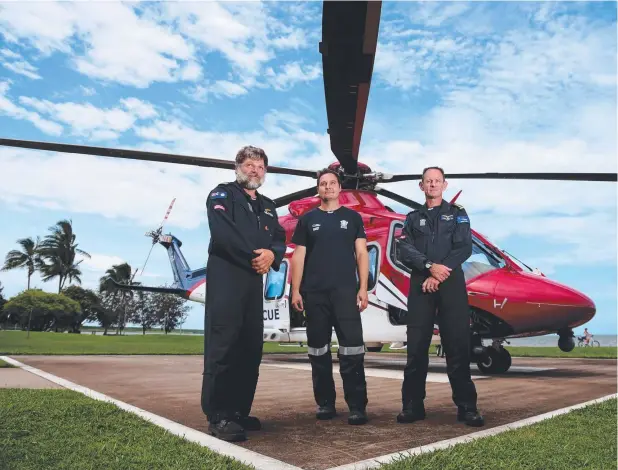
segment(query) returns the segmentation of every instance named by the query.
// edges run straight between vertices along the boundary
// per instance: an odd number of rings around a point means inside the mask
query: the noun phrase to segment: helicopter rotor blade
[[[81,154],[146,161],[181,164],[203,167],[208,167],[235,170],[235,162],[227,160],[154,152],[135,150],[88,146],[47,142],[32,141],[0,138],[0,145],[4,146],[69,153]],[[273,166],[268,166],[267,173],[283,174],[316,178],[316,172],[314,171]]]
[[[608,182],[617,182],[617,173],[522,173],[508,173],[488,172],[486,173],[478,173],[446,174],[446,179],[500,179],[523,180],[543,180],[566,181],[585,181]],[[415,180],[421,180],[421,174],[401,174],[399,175],[389,175],[382,178],[379,183],[388,183]]]
[[[399,195],[393,192],[378,186],[373,189],[377,194],[385,196],[411,208],[418,209],[422,207],[422,204],[412,200]]]
[[[277,208],[287,205],[295,200],[316,195],[317,191],[316,186],[311,186],[313,187],[308,188],[286,195],[280,197],[275,199],[274,200]]]
[[[382,1],[323,1],[322,34],[319,50],[322,55],[324,88],[331,149],[347,174],[356,174],[358,170],[358,157],[376,51]]]

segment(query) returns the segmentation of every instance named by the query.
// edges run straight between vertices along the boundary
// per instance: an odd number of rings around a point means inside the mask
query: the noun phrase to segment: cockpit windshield
[[[536,272],[532,268],[524,263],[509,252],[505,250],[501,250],[508,255],[508,257],[524,271],[527,271],[532,273]]]
[[[504,267],[506,264],[505,260],[478,238],[474,236],[473,237],[472,255],[462,264],[462,267],[466,281],[486,272]]]
[[[506,262],[500,251],[489,246],[477,237],[473,235],[472,239],[473,243],[471,256],[462,264],[462,267],[466,281],[467,281],[487,272],[502,268],[506,266]],[[401,234],[403,223],[399,222],[394,224],[391,237],[391,247],[389,255],[396,267],[410,273],[410,269],[400,262],[398,258],[397,240]]]

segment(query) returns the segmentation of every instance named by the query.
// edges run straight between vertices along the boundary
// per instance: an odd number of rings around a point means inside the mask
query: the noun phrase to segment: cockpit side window
[[[285,290],[288,268],[288,264],[286,260],[281,262],[279,271],[275,271],[271,268],[268,273],[265,286],[264,296],[265,300],[274,300],[282,298]]]

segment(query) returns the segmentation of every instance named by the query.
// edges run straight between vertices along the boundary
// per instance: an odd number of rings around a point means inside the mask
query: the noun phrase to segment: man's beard
[[[252,178],[244,173],[240,169],[236,168],[236,178],[238,183],[243,187],[247,189],[253,190],[257,189],[263,185],[265,179],[265,175],[257,181],[252,181]]]

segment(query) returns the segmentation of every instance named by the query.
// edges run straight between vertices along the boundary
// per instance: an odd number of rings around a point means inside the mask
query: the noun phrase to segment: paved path
[[[370,423],[364,426],[348,426],[340,375],[335,373],[339,416],[331,421],[322,422],[315,419],[310,369],[305,355],[267,355],[264,359],[252,414],[262,419],[263,431],[249,433],[249,439],[240,446],[302,468],[319,470],[375,457],[479,431],[455,422],[455,408],[451,400],[451,391],[445,372],[444,359],[431,358],[426,407],[428,415],[426,421],[404,425],[396,423],[395,418],[401,407],[401,381],[404,358],[399,354],[367,354],[369,402],[368,409]],[[208,423],[202,413],[200,404],[203,358],[194,356],[13,356],[19,361],[203,432],[207,432]],[[513,369],[504,375],[475,379],[479,397],[479,405],[486,419],[486,429],[616,393],[617,360],[513,358]],[[474,366],[472,374],[481,375]]]

